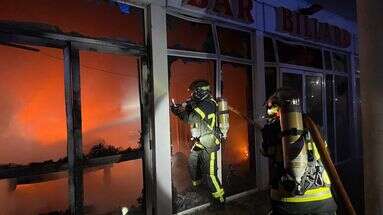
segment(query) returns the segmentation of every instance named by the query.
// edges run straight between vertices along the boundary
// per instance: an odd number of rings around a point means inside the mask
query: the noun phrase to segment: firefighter
[[[197,80],[192,82],[188,90],[191,92],[191,97],[185,102],[180,105],[175,104],[173,99],[171,106],[171,111],[182,120],[190,125],[193,145],[188,160],[189,171],[192,181],[192,185],[195,187],[199,186],[204,179],[211,195],[211,201],[213,208],[224,208],[225,194],[217,175],[217,152],[220,147],[220,143],[222,134],[217,126],[217,103],[211,94],[209,83],[205,80]]]
[[[336,214],[337,206],[332,196],[331,189],[331,182],[323,165],[317,149],[308,131],[303,128],[300,100],[295,91],[287,89],[280,89],[267,100],[265,104],[267,111],[267,122],[262,131],[263,142],[262,145],[262,153],[266,156],[270,158],[271,163],[270,172],[271,197],[272,215],[298,214],[327,215]]]

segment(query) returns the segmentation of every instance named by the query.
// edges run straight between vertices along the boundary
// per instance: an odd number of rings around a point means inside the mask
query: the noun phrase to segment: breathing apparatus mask
[[[204,80],[197,80],[193,82],[192,82],[188,89],[191,93],[191,99],[195,101],[201,101],[206,98],[210,95],[210,87],[208,82]]]

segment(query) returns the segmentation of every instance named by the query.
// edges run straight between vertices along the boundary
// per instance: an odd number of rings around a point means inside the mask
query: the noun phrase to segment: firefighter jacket
[[[302,179],[304,188],[304,195],[293,195],[285,191],[283,187],[283,183],[282,179],[286,172],[283,165],[281,131],[279,120],[274,120],[264,126],[262,130],[263,143],[262,144],[262,153],[271,159],[270,177],[271,193],[271,200],[273,201],[273,205],[279,208],[281,213],[296,213],[293,211],[300,212],[297,214],[302,214],[306,213],[336,211],[336,204],[332,198],[331,187],[331,183],[327,173],[323,165],[317,149],[309,133],[304,134],[304,140],[307,145],[308,151],[308,164],[304,175]]]
[[[190,124],[190,126],[192,137],[195,141],[196,146],[203,148],[218,150],[220,142],[219,139],[218,129],[216,125],[217,123],[217,102],[210,95],[200,101],[191,99],[187,100],[184,105],[171,108],[172,112],[182,120]]]

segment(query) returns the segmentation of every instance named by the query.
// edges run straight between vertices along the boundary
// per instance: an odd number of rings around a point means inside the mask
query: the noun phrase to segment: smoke
[[[0,46],[0,52],[2,56],[0,60],[0,108],[1,112],[0,123],[0,165],[9,163],[26,164],[48,160],[57,160],[67,156],[67,134],[65,108],[64,85],[62,51],[39,47],[41,53],[31,52],[4,46]],[[132,57],[89,53],[81,53],[81,60],[83,139],[84,152],[92,146],[96,140],[103,139],[107,144],[122,148],[137,147],[140,135],[140,115],[138,85],[138,75],[136,58]],[[91,214],[107,212],[118,210],[123,206],[130,207],[137,204],[136,199],[140,196],[143,185],[141,160],[135,160],[113,165],[108,177],[103,169],[84,173],[84,188],[85,204],[93,206],[94,210]],[[16,190],[11,190],[12,180],[5,179],[0,181],[0,214],[9,215],[33,215],[68,209],[68,178],[64,177],[60,179],[25,185],[17,185]],[[57,56],[52,59],[40,53]],[[110,177],[109,183],[104,178]],[[83,65],[92,65],[87,67]]]

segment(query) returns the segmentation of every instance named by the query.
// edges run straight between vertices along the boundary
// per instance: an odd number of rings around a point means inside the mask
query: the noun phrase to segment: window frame
[[[82,213],[84,204],[83,169],[90,167],[96,167],[110,164],[130,161],[139,159],[143,160],[144,144],[149,143],[149,135],[150,129],[147,125],[151,118],[150,114],[141,114],[141,138],[142,144],[140,149],[136,151],[115,155],[93,158],[85,161],[83,157],[82,140],[82,130],[80,82],[80,66],[79,51],[87,51],[132,56],[138,57],[138,71],[140,102],[140,106],[141,112],[149,112],[149,102],[146,97],[149,88],[146,77],[148,68],[147,57],[146,44],[135,44],[114,39],[95,38],[83,36],[75,36],[63,33],[52,33],[38,27],[29,31],[25,31],[22,27],[15,25],[9,25],[0,23],[0,42],[13,44],[28,45],[61,49],[63,51],[65,99],[67,128],[67,153],[68,159],[67,163],[55,168],[44,166],[20,167],[14,167],[0,171],[0,180],[17,177],[30,176],[66,171],[68,172],[68,181],[69,185],[68,190],[69,199],[68,200],[69,210],[71,214]],[[141,4],[134,4],[119,0],[112,0],[114,1],[143,9],[144,17],[144,37],[146,42],[147,35],[146,18],[146,7]],[[143,178],[144,180],[144,170],[142,170]]]

